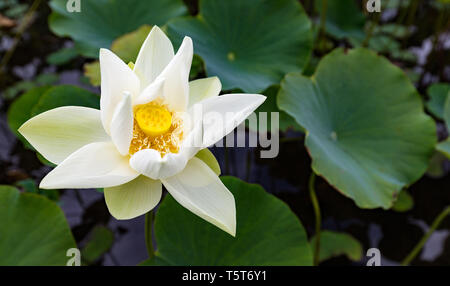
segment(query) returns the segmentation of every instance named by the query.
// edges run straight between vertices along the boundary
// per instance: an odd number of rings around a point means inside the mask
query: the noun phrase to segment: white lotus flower
[[[108,49],[100,49],[101,83],[100,110],[85,107],[67,106],[50,110],[34,117],[20,127],[19,132],[48,160],[58,165],[40,182],[40,187],[46,189],[81,188],[104,188],[105,199],[110,212],[116,219],[130,219],[141,215],[153,209],[161,199],[163,184],[171,195],[183,206],[202,218],[234,236],[236,229],[235,203],[233,196],[207,164],[194,156],[198,151],[215,143],[224,135],[230,132],[265,100],[265,96],[254,94],[231,94],[218,96],[222,86],[218,78],[214,77],[187,82],[193,54],[192,38],[185,37],[176,55],[170,41],[156,25],[143,43],[134,67],[126,64]],[[192,113],[194,104],[202,107],[203,113],[212,112],[223,115],[232,112],[233,116],[217,130],[218,126],[187,120],[183,112]],[[193,143],[199,136],[203,142],[199,147]]]

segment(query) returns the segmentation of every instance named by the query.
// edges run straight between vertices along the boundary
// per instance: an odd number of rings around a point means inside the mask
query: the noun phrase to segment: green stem
[[[316,267],[319,263],[320,251],[320,245],[321,223],[321,214],[319,205],[314,186],[315,182],[315,176],[316,178],[314,171],[312,171],[309,180],[309,191],[314,211],[315,217],[315,234],[316,238],[314,248],[314,264]]]
[[[32,17],[37,9],[39,5],[42,0],[35,0],[32,4],[28,11],[26,13],[20,25],[14,38],[12,46],[6,53],[3,57],[0,63],[0,73],[3,69],[8,63],[16,49],[18,43],[23,33],[29,25],[33,17]]]
[[[149,211],[145,216],[145,240],[148,254],[150,259],[154,257],[154,250],[152,236],[153,229],[154,213],[153,211]]]
[[[409,265],[414,258],[419,254],[424,245],[431,235],[439,226],[446,216],[450,215],[450,206],[447,206],[438,216],[433,222],[430,228],[425,234],[415,247],[412,250],[405,258],[401,263],[401,265],[405,266]]]
[[[322,0],[322,4],[320,18],[319,34],[317,40],[317,45],[316,47],[321,51],[323,47],[324,46],[322,42],[325,40],[325,26],[327,10],[327,0]]]

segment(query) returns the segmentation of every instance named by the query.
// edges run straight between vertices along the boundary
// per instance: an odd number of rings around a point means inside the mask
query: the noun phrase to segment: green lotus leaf
[[[81,256],[84,262],[89,264],[94,262],[97,260],[112,247],[114,240],[114,234],[111,230],[106,227],[102,226],[98,226],[93,229],[89,240],[84,247],[81,252]]]
[[[450,93],[450,84],[444,83],[435,83],[430,86],[427,90],[427,92],[429,99],[426,104],[427,110],[439,119],[443,119],[444,113],[444,109],[445,103],[447,98]]]
[[[321,262],[337,256],[343,255],[347,256],[350,260],[357,261],[361,260],[363,251],[361,243],[352,236],[346,233],[342,233],[331,231],[321,231],[320,247],[320,251],[319,260]],[[315,245],[316,236],[313,236],[310,242],[311,245]]]
[[[399,191],[421,177],[427,169],[436,141],[436,127],[433,120],[423,112],[423,107],[420,96],[402,71],[386,59],[367,49],[360,48],[352,50],[337,49],[323,58],[319,64],[314,75],[308,78],[296,73],[288,74],[282,82],[278,100],[279,107],[295,118],[307,131],[305,143],[312,158],[312,167],[315,172],[323,177],[343,194],[352,199],[361,208],[391,207]]]
[[[361,41],[365,38],[364,28],[365,22],[365,17],[361,10],[357,5],[356,1],[352,0],[327,0],[326,13],[326,21],[325,25],[326,33],[338,39],[353,39]],[[322,0],[314,1],[316,11],[322,14]]]
[[[84,0],[80,2],[81,12],[69,12],[66,6],[68,1],[64,0],[53,0],[49,3],[53,13],[49,16],[49,25],[51,30],[56,34],[60,36],[68,36],[77,42],[76,46],[80,53],[87,57],[98,58],[98,52],[99,48],[109,48],[113,40],[122,35],[133,31],[144,24],[155,25],[163,25],[171,18],[186,14],[187,9],[181,0],[129,0],[125,1],[107,0]]]
[[[25,265],[66,265],[68,258],[66,255],[68,249],[77,247],[68,224],[62,211],[55,203],[44,197],[36,194],[26,193],[21,193],[15,188],[8,186],[0,186],[0,215],[1,219],[0,230],[0,265],[16,266]]]
[[[33,107],[31,111],[31,115],[34,116],[48,110],[63,106],[82,106],[100,109],[100,100],[99,96],[89,91],[75,86],[69,85],[58,85],[60,86],[55,86],[46,91],[39,99],[39,100]]]
[[[185,35],[190,36],[194,43],[194,52],[205,60],[207,76],[218,76],[222,83],[224,91],[238,88],[246,92],[261,92],[273,84],[277,84],[287,72],[302,71],[310,56],[312,48],[312,38],[311,23],[299,2],[295,0],[245,0],[202,0],[200,4],[200,13],[195,17],[178,18],[167,23],[168,33],[176,45],[180,44],[182,39]]]
[[[157,246],[156,258],[143,263],[143,265],[243,265],[312,265],[312,254],[303,226],[287,205],[272,195],[265,192],[263,188],[258,185],[246,183],[234,177],[222,177],[223,184],[233,193],[236,202],[237,224],[237,232],[235,238],[196,216],[181,206],[169,195],[165,197],[156,214],[154,229]]]
[[[392,208],[394,211],[401,212],[405,212],[411,210],[414,206],[414,200],[412,196],[405,190],[404,190],[400,192],[397,199],[394,204]]]

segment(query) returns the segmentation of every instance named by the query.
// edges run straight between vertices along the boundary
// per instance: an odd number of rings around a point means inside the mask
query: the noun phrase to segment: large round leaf
[[[223,182],[235,197],[237,214],[237,232],[235,238],[196,216],[181,206],[170,195],[165,198],[157,212],[155,223],[155,233],[157,245],[157,258],[143,264],[150,265],[280,265],[312,265],[312,256],[305,232],[300,222],[285,203],[265,192],[263,188],[257,185],[246,183],[234,177],[222,177]]]
[[[301,71],[306,64],[312,50],[312,39],[311,24],[300,3],[295,0],[245,0],[202,0],[200,4],[200,13],[197,17],[181,18],[168,22],[168,34],[178,45],[185,35],[192,37],[194,42],[194,51],[204,59],[208,76],[218,76],[221,80],[224,90],[239,88],[246,92],[261,92],[271,85],[278,83],[286,73],[293,71]]]
[[[403,72],[384,58],[368,50],[362,48],[348,51],[337,49],[322,59],[315,74],[310,78],[295,73],[287,75],[282,83],[278,99],[279,107],[295,118],[307,131],[306,144],[312,158],[312,168],[345,195],[353,199],[360,208],[373,208],[377,207],[390,208],[399,191],[422,176],[426,170],[436,142],[436,128],[432,119],[424,113],[420,96]]]
[[[352,0],[327,0],[326,9],[326,19],[325,28],[327,33],[338,39],[342,39],[345,38],[360,41],[364,40],[365,36],[364,30],[365,18],[361,10],[358,6],[356,1]],[[320,13],[322,13],[322,0],[314,1],[316,10]]]
[[[51,30],[59,36],[69,36],[79,43],[77,46],[79,50],[84,56],[97,58],[99,48],[109,48],[114,39],[124,34],[135,30],[143,24],[158,25],[163,25],[171,18],[185,14],[188,11],[181,0],[148,0],[144,1],[140,0],[84,0],[80,1],[81,7],[81,12],[69,12],[66,7],[68,0],[53,0],[49,3],[54,13],[50,14],[49,23]]]
[[[447,130],[450,130],[450,98],[448,95],[445,101],[445,102],[442,113],[442,116],[445,122]],[[450,158],[450,138],[448,138],[442,142],[439,143],[436,147],[436,149],[445,155],[446,157]]]
[[[17,189],[7,186],[0,186],[0,265],[8,265],[12,266],[21,265],[66,265],[67,261],[70,257],[66,256],[67,250],[76,246],[68,224],[62,211],[55,203],[44,197],[36,194],[26,193],[20,193]]]

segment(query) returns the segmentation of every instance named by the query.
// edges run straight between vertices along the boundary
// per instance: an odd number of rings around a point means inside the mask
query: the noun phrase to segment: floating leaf
[[[361,243],[352,236],[348,234],[331,231],[322,231],[320,241],[320,250],[319,261],[321,262],[331,258],[343,255],[347,256],[349,260],[357,261],[361,260],[363,251]],[[310,242],[311,245],[315,245],[316,236],[313,236]]]
[[[312,168],[345,195],[353,199],[360,208],[391,207],[399,191],[422,176],[426,170],[436,142],[436,128],[432,119],[424,113],[420,96],[403,72],[384,58],[366,49],[361,48],[347,51],[337,49],[322,59],[314,75],[310,78],[294,73],[287,75],[282,83],[278,99],[279,107],[295,118],[307,131],[305,143],[312,158]]]
[[[412,196],[405,190],[404,190],[400,192],[397,199],[394,204],[392,208],[394,211],[401,212],[406,212],[410,210],[414,207],[414,200]]]
[[[427,110],[435,116],[440,119],[443,119],[444,107],[447,98],[450,93],[450,84],[444,83],[436,83],[432,85],[427,89],[427,93],[429,97],[429,99],[426,104]]]
[[[50,5],[53,11],[49,18],[49,25],[51,30],[56,34],[60,36],[69,36],[77,42],[76,46],[81,54],[87,57],[98,58],[99,48],[109,48],[113,40],[122,35],[133,31],[144,24],[157,25],[163,25],[171,18],[185,14],[187,10],[182,0],[146,0],[148,1],[136,0],[119,1],[111,0],[85,0],[81,1],[81,12],[69,12],[66,8],[67,0],[51,0]]]
[[[170,196],[165,197],[156,214],[155,225],[155,236],[158,248],[155,259],[144,262],[144,265],[256,265],[312,265],[312,259],[311,250],[304,230],[299,220],[287,205],[272,195],[265,192],[263,188],[257,185],[246,183],[234,177],[222,177],[222,181],[234,195],[236,203],[237,221],[237,232],[234,238],[188,211],[179,204]]]
[[[0,186],[0,216],[2,220],[0,226],[0,265],[16,266],[25,265],[66,265],[68,258],[66,255],[67,250],[76,246],[68,224],[61,209],[53,202],[42,196],[29,193],[20,193],[17,189],[7,186]]]
[[[51,87],[47,86],[40,87],[34,88],[25,93],[12,103],[8,110],[7,115],[8,124],[12,132],[29,148],[31,148],[31,146],[19,132],[17,131],[20,126],[32,117],[31,111],[34,105],[36,105],[40,98],[49,88]]]
[[[63,48],[49,55],[46,59],[47,63],[51,64],[52,65],[61,65],[65,64],[69,62],[78,56],[78,54],[77,50],[73,47],[69,47],[67,48]]]
[[[32,117],[48,110],[63,106],[82,106],[100,109],[100,100],[99,96],[91,92],[81,88],[75,86],[69,85],[61,85],[53,87],[48,90],[41,96],[39,100],[33,107],[31,113]]]
[[[89,264],[94,262],[98,259],[111,248],[114,241],[114,235],[111,230],[106,227],[102,226],[98,226],[93,229],[89,240],[82,250],[81,252],[81,256],[84,261]]]
[[[364,30],[365,18],[362,12],[359,8],[354,0],[327,0],[326,19],[326,26],[325,24],[326,33],[338,39],[350,38],[360,40],[360,41],[364,40],[365,36]],[[315,5],[316,11],[320,13],[322,12],[322,0],[314,1]]]
[[[95,62],[87,63],[84,66],[84,75],[88,78],[90,83],[94,86],[100,86],[101,82],[100,68],[100,64],[99,61],[93,61]]]
[[[141,47],[148,35],[152,27],[148,25],[143,25],[138,29],[132,32],[126,34],[116,39],[112,42],[111,49],[114,53],[118,56],[126,63],[135,62],[138,54]]]
[[[178,18],[168,23],[168,34],[178,46],[185,35],[192,37],[196,54],[200,55],[205,62],[208,76],[219,76],[225,91],[238,88],[246,92],[261,92],[273,84],[278,84],[285,74],[292,71],[301,71],[306,65],[312,49],[312,37],[311,24],[300,3],[295,0],[262,1],[258,0],[202,0],[200,4],[200,14],[195,17]]]

